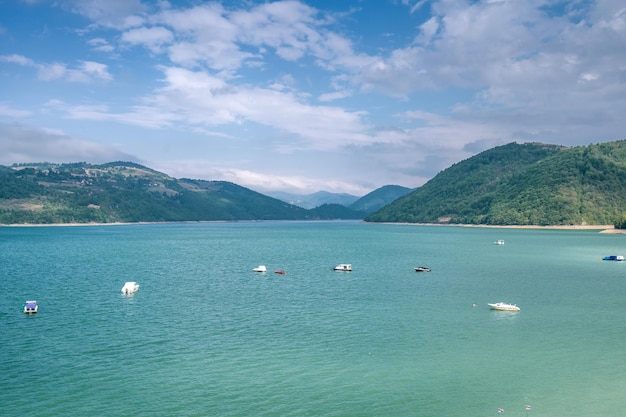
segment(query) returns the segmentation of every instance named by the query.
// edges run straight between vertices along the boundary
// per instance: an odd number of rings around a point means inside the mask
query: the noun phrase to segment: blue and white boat
[[[624,261],[624,256],[620,255],[611,255],[603,257],[603,260],[612,261]]]
[[[24,312],[24,313],[29,314],[34,314],[38,312],[38,308],[37,301],[35,300],[28,300],[23,304]]]

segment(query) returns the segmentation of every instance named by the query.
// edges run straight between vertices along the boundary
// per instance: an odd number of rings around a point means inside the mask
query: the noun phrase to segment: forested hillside
[[[33,164],[10,167],[0,167],[0,224],[41,224],[64,223],[159,222],[225,220],[295,220],[349,218],[362,218],[363,214],[348,210],[306,210],[228,182],[184,179],[176,179],[137,164],[126,162],[116,162],[111,164],[93,165],[84,163],[66,164]]]
[[[536,143],[524,144],[513,143],[491,149],[458,163],[443,171],[423,186],[366,218],[367,222],[397,222],[510,225],[556,225],[615,224],[626,211],[626,140],[600,144],[569,148]]]
[[[388,204],[407,194],[412,190],[409,188],[396,185],[386,185],[375,190],[360,198],[356,201],[348,206],[349,208],[367,213],[371,213],[376,211]]]

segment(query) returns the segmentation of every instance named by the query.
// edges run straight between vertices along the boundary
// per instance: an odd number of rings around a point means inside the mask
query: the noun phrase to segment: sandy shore
[[[505,225],[501,226],[487,225],[464,225],[462,226],[473,227],[500,228],[508,228],[531,229],[551,229],[574,230],[598,230],[607,231],[609,230],[614,231],[616,230],[613,225],[556,225],[548,226],[526,225]]]
[[[156,224],[158,223],[145,222],[129,223],[116,222],[112,223],[64,223],[42,224],[0,224],[0,227],[64,227],[87,226],[114,226],[121,225],[144,224]]]
[[[613,225],[552,225],[548,226],[532,225],[497,225],[463,224],[453,224],[431,223],[383,223],[386,224],[396,224],[418,226],[456,227],[492,228],[501,229],[523,229],[566,230],[597,230],[601,233],[618,234],[626,234],[626,229],[615,229]]]

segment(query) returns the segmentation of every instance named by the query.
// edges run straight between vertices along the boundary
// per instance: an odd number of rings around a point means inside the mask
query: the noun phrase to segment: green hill
[[[362,211],[358,211],[337,203],[331,203],[327,204],[323,204],[310,210],[317,218],[324,219],[349,219],[360,220],[365,217],[366,213]]]
[[[126,162],[116,162],[102,165],[92,165],[84,163],[64,164],[26,164],[10,167],[0,167],[0,224],[26,224],[140,222],[233,220],[301,220],[324,219],[324,211],[313,212],[264,195],[229,182],[177,179],[137,164]],[[333,219],[338,217],[338,213],[329,213]]]
[[[522,144],[513,143],[488,150],[444,170],[423,186],[376,212],[366,217],[366,221],[377,222],[441,223],[507,225],[558,225],[613,224],[621,218],[626,209],[626,140],[571,148],[536,143]]]
[[[371,213],[376,211],[399,198],[409,193],[413,189],[396,185],[386,185],[375,190],[367,194],[348,206],[351,209],[367,213]]]

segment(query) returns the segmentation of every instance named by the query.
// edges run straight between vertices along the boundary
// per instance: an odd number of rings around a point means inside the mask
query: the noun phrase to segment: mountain
[[[386,205],[409,193],[413,189],[396,185],[386,185],[371,192],[357,200],[348,207],[354,210],[368,213],[372,213],[380,209]]]
[[[390,222],[513,225],[551,225],[614,224],[626,210],[626,140],[569,148],[553,145],[534,143],[521,144],[513,143],[490,149],[446,169],[422,186],[380,210],[367,216],[365,220],[372,222]]]
[[[213,220],[304,220],[345,218],[344,214],[351,218],[359,217],[352,211],[311,211],[256,192],[229,182],[186,179],[176,179],[138,164],[127,162],[114,162],[101,165],[92,165],[84,163],[60,164],[41,163],[37,164],[22,164],[9,167],[0,166],[0,224],[21,224],[141,222],[206,221]]]
[[[340,204],[323,204],[310,210],[310,212],[318,218],[323,219],[357,219],[361,220],[365,217],[367,213],[363,211],[355,210]]]
[[[325,191],[319,191],[312,194],[304,195],[281,192],[273,192],[267,193],[273,197],[279,199],[293,205],[308,209],[312,209],[320,206],[324,204],[339,204],[347,207],[349,206],[359,199],[359,197],[343,193],[332,193]]]

